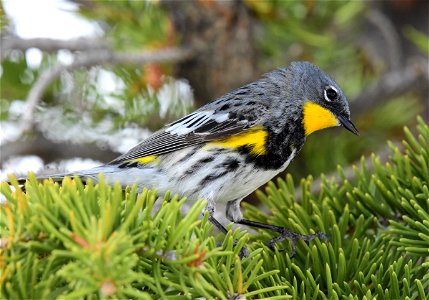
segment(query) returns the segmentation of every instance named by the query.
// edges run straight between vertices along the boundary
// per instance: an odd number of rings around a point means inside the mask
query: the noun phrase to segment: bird
[[[283,239],[290,239],[292,243],[292,257],[296,251],[296,241],[301,240],[310,241],[316,238],[329,239],[324,233],[320,232],[310,235],[303,235],[286,228],[245,219],[240,208],[241,201],[248,195],[286,169],[302,148],[308,136],[316,131],[331,127],[340,126],[359,136],[358,131],[350,118],[350,111],[347,98],[337,83],[326,73],[310,62],[296,61],[286,67],[273,70],[255,81],[242,86],[220,97],[172,123],[166,125],[130,150],[107,164],[87,170],[47,176],[55,181],[60,181],[66,176],[79,176],[83,181],[90,180],[97,182],[99,173],[103,174],[105,181],[110,184],[119,182],[123,187],[135,184],[140,191],[144,188],[155,189],[162,195],[169,191],[180,196],[186,196],[191,203],[201,198],[207,201],[205,209],[208,213],[208,220],[226,235],[227,229],[214,216],[217,203],[226,203],[226,218],[234,223],[276,232],[280,234],[267,243],[272,248]]]

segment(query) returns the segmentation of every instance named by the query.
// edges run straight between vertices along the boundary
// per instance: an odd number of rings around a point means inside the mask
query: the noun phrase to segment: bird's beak
[[[359,135],[359,133],[357,129],[350,119],[349,118],[342,115],[338,115],[338,117],[337,117],[341,125],[345,127],[348,130],[356,135]]]

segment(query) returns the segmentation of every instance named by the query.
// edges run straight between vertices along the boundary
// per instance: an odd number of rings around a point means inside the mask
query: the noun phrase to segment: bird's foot
[[[250,252],[246,247],[242,247],[239,252],[238,255],[241,261],[244,258],[248,257],[250,253]]]
[[[296,244],[298,240],[304,240],[305,242],[309,242],[316,238],[320,238],[325,240],[325,241],[329,242],[329,238],[324,233],[320,232],[316,232],[315,234],[305,235],[291,231],[291,230],[283,227],[279,227],[277,231],[281,234],[280,235],[268,241],[268,245],[273,251],[275,245],[286,239],[290,239],[292,244],[292,249],[290,257],[293,257],[296,253]],[[287,250],[285,249],[280,249],[281,252]]]

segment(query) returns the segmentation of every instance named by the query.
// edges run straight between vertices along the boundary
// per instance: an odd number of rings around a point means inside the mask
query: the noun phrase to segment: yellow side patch
[[[157,155],[149,155],[151,156],[147,156],[135,159],[129,160],[132,162],[137,162],[141,164],[146,164],[150,163],[155,162],[158,157]]]
[[[339,126],[338,121],[334,115],[327,109],[315,103],[311,102],[304,103],[303,116],[303,120],[302,122],[305,130],[305,134],[308,135],[315,131],[334,126]]]
[[[250,154],[257,156],[266,154],[267,152],[266,144],[268,133],[262,126],[258,127],[252,128],[241,133],[226,138],[211,142],[209,145],[225,148],[239,148],[245,146],[250,150]]]

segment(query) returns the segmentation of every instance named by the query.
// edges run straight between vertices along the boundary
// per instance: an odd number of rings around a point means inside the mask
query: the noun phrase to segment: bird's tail
[[[56,173],[58,174],[46,175],[36,175],[36,180],[41,182],[41,181],[50,179],[51,180],[55,182],[62,182],[63,178],[67,176],[74,176],[74,174],[72,173]],[[16,180],[20,186],[25,184],[29,177],[17,177]],[[11,183],[9,180],[8,183]]]
[[[90,179],[95,182],[99,181],[98,180],[98,175],[100,172],[103,173],[110,170],[106,166],[103,166],[90,169],[79,171],[63,173],[58,173],[46,175],[36,175],[36,180],[41,182],[41,181],[49,179],[55,182],[61,183],[65,177],[79,177],[84,183]],[[26,177],[20,177],[16,178],[18,185],[23,186],[29,178],[28,176]],[[7,181],[7,183],[11,184],[11,181]]]
[[[104,166],[96,167],[91,169],[73,172],[63,173],[48,175],[36,176],[36,181],[42,181],[45,179],[49,179],[61,183],[65,176],[72,177],[78,176],[82,182],[85,183],[90,180],[96,184],[99,180],[99,174],[103,174],[103,181],[109,184],[113,184],[118,181],[123,186],[130,186],[136,183],[139,189],[146,187],[165,189],[159,186],[159,182],[166,182],[166,177],[162,172],[158,172],[155,168],[123,168],[113,165],[102,165]],[[22,189],[28,177],[22,177],[17,179],[19,185]],[[13,179],[10,183],[14,183]]]

